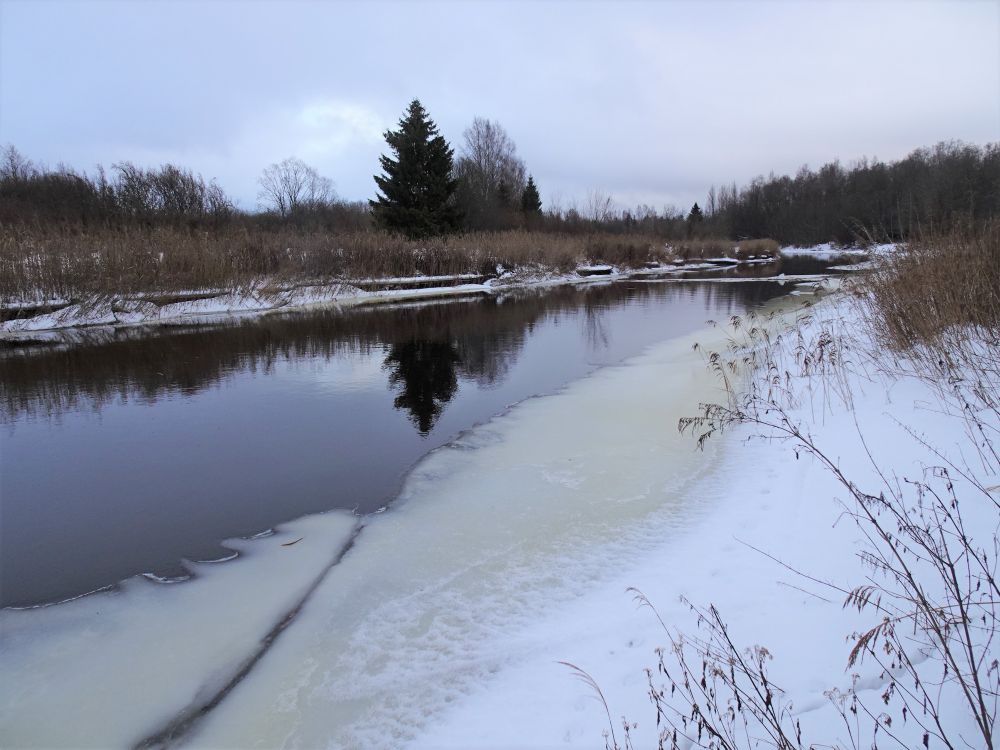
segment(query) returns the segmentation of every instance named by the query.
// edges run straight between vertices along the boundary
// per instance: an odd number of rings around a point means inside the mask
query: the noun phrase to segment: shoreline
[[[682,264],[666,264],[648,268],[626,269],[605,265],[582,266],[567,274],[537,269],[515,269],[477,283],[461,283],[479,277],[468,274],[304,283],[270,287],[265,285],[248,291],[187,290],[171,293],[149,293],[137,296],[79,302],[64,300],[44,300],[24,304],[22,309],[58,308],[23,318],[13,318],[0,322],[0,342],[14,345],[58,341],[68,332],[96,328],[123,328],[165,325],[209,325],[235,318],[330,308],[340,309],[353,307],[481,296],[496,296],[510,292],[570,285],[584,285],[626,281],[657,283],[700,282],[723,283],[765,282],[813,284],[818,287],[838,275],[839,268],[826,273],[744,277],[714,277],[701,274],[758,266],[763,262],[758,259],[739,261],[726,258]],[[366,285],[387,287],[380,289],[365,289]],[[439,285],[424,286],[430,282],[443,282]],[[8,303],[4,310],[17,309]],[[802,252],[787,257],[801,257]],[[168,300],[158,305],[155,300]]]

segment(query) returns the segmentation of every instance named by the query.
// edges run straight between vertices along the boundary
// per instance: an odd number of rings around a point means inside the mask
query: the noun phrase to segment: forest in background
[[[974,145],[951,141],[916,150],[898,162],[862,159],[846,167],[835,161],[814,170],[804,166],[794,175],[757,177],[745,185],[711,186],[704,203],[687,209],[642,205],[621,208],[609,192],[592,190],[582,204],[542,206],[532,178],[534,206],[525,206],[528,173],[506,133],[498,124],[476,119],[454,164],[455,204],[461,219],[454,232],[522,230],[573,235],[593,233],[654,235],[669,240],[713,237],[735,240],[770,237],[783,244],[853,243],[862,240],[892,241],[965,223],[978,223],[1000,213],[1000,144]],[[342,200],[334,193],[331,181],[293,157],[265,169],[260,180],[260,202],[256,211],[238,208],[217,183],[173,163],[147,169],[125,161],[87,173],[62,165],[51,168],[33,162],[9,145],[0,158],[0,231],[6,234],[92,233],[105,230],[171,228],[210,231],[221,229],[347,233],[376,229],[368,203]]]

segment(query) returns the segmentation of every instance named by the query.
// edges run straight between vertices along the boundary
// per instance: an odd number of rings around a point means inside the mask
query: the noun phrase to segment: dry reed
[[[858,279],[855,285],[874,331],[885,344],[897,351],[926,347],[945,350],[956,345],[955,336],[963,338],[973,329],[995,339],[1000,328],[1000,221],[992,220],[978,230],[958,229],[944,235],[911,241],[905,248],[878,259],[872,270]]]
[[[191,290],[242,290],[264,286],[328,282],[332,280],[461,274],[496,275],[499,266],[508,269],[532,267],[564,273],[585,262],[606,263],[625,268],[709,254],[761,254],[777,251],[774,241],[733,242],[722,240],[699,240],[672,247],[654,235],[597,233],[565,234],[521,230],[462,234],[418,240],[376,231],[332,233],[289,229],[265,230],[242,227],[223,228],[210,231],[172,227],[83,230],[43,230],[0,226],[0,303],[20,303],[50,300],[82,301],[140,294],[168,294]]]

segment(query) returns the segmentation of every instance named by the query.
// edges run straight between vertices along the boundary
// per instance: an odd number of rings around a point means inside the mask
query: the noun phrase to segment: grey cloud
[[[418,95],[454,146],[476,115],[501,121],[544,193],[582,202],[594,187],[658,205],[701,200],[710,183],[743,182],[762,172],[793,172],[802,164],[870,156],[897,159],[915,147],[954,137],[980,143],[1000,139],[1000,9],[996,3],[513,3],[23,2],[0,0],[0,142],[12,142],[33,158],[85,167],[121,159],[180,162],[217,179],[246,206],[254,203],[256,177],[266,164],[296,154],[334,180],[340,195],[361,200],[373,195],[383,128],[393,126],[409,99]]]

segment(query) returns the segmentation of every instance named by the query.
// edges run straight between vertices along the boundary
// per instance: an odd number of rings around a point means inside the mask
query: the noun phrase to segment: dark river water
[[[772,282],[714,283],[654,283],[622,282],[460,300],[351,310],[274,315],[211,327],[169,326],[85,332],[83,342],[36,346],[0,345],[0,606],[26,606],[76,596],[142,572],[168,577],[184,575],[183,559],[212,561],[231,554],[219,541],[256,534],[284,521],[337,507],[370,513],[390,504],[410,467],[424,454],[524,398],[551,392],[601,366],[622,361],[651,344],[688,333],[786,293],[791,287]]]

